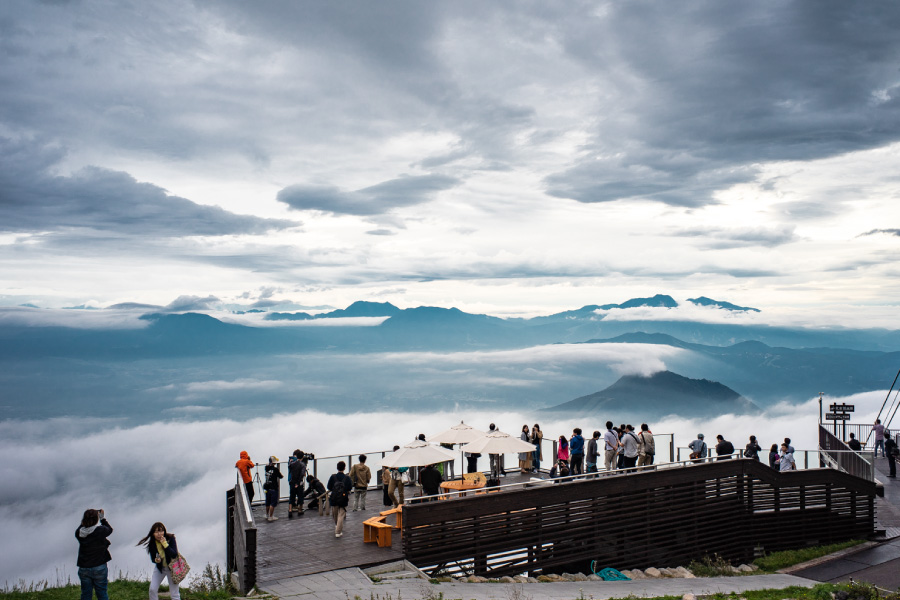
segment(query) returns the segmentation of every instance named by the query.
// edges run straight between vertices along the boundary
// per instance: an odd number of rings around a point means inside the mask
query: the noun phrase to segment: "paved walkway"
[[[895,478],[889,478],[887,460],[883,458],[876,458],[877,477],[884,484],[885,496],[877,501],[877,518],[879,525],[887,531],[889,540],[879,545],[856,552],[850,553],[817,565],[792,572],[796,575],[824,582],[846,582],[850,580],[868,582],[883,588],[893,590],[900,588],[900,536],[900,506],[900,482]]]
[[[575,600],[582,597],[597,600],[632,597],[642,598],[669,595],[724,593],[795,586],[812,587],[816,582],[802,577],[781,574],[689,579],[651,579],[615,582],[568,582],[511,584],[489,583],[451,583],[431,584],[427,580],[413,579],[374,583],[359,569],[352,568],[289,579],[266,585],[264,589],[284,599],[353,600],[357,597],[363,600],[413,600],[417,599],[470,600]]]

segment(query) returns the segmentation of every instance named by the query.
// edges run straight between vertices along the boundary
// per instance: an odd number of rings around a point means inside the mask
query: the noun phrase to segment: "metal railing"
[[[226,535],[227,571],[237,575],[238,586],[243,594],[247,594],[256,584],[257,532],[246,488],[239,473],[234,488],[226,492]]]
[[[597,472],[571,476],[548,478],[547,479],[534,477],[529,480],[467,490],[457,491],[453,490],[441,491],[438,495],[422,496],[406,498],[404,504],[412,504],[468,495],[473,493],[478,494],[524,489],[556,484],[562,484],[618,476],[625,476],[640,472],[684,468],[706,463],[717,462],[716,457],[703,459],[689,459],[672,461],[650,465],[638,466],[608,470],[603,469]],[[735,454],[729,459],[722,460],[741,460],[759,463],[760,461]],[[814,451],[803,451],[812,454],[818,454]]]
[[[874,458],[874,453],[870,451],[853,451],[828,428],[820,425],[819,430],[819,445],[823,460],[830,466],[869,481],[874,481],[875,477]]]

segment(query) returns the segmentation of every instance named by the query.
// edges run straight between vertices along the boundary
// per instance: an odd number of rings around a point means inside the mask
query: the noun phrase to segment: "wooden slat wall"
[[[596,559],[598,567],[639,568],[681,565],[714,552],[733,561],[750,561],[757,545],[771,551],[863,537],[874,532],[874,484],[831,469],[820,469],[777,473],[753,460],[729,460],[664,470],[647,472],[406,506],[404,510],[403,550],[406,558],[424,570],[474,573],[495,577],[542,570]]]

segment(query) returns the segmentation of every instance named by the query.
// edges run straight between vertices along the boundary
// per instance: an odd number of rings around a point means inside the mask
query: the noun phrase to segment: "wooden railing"
[[[227,550],[227,572],[237,575],[237,586],[242,594],[246,595],[256,584],[256,568],[257,532],[245,486],[239,476],[235,487],[226,492],[227,532],[226,546]]]
[[[754,460],[738,459],[539,486],[525,489],[405,506],[404,511],[403,547],[406,558],[428,572],[471,573],[493,577],[564,569],[586,571],[594,559],[598,568],[614,567],[618,569],[675,566],[716,553],[729,560],[749,562],[760,549],[767,552],[866,537],[873,533],[875,524],[875,484],[834,469],[816,469],[779,473]]]

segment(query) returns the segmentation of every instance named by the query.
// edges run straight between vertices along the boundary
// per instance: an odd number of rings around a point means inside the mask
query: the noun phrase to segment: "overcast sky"
[[[854,315],[854,324],[882,324],[900,297],[900,6],[894,3],[798,2],[443,2],[241,2],[8,0],[0,4],[0,304],[56,307],[131,302],[166,305],[181,297],[217,302],[305,307],[345,306],[355,300],[390,301],[402,307],[429,304],[495,314],[538,314],[664,292],[681,299],[704,295],[775,313],[786,310]]]

